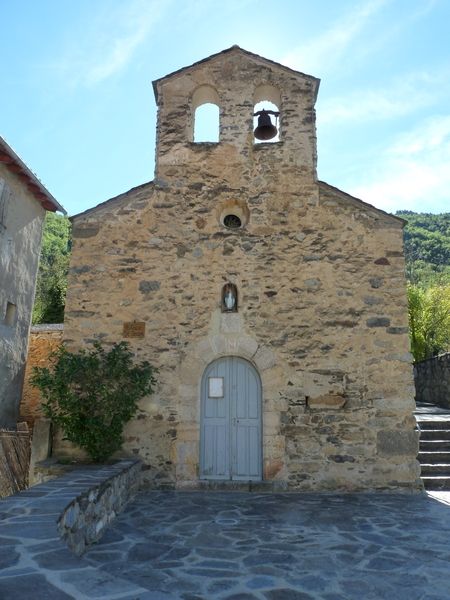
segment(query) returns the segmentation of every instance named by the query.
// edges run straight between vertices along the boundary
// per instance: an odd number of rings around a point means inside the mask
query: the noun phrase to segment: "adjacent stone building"
[[[14,427],[17,420],[24,376],[27,348],[36,280],[41,244],[42,227],[46,211],[65,211],[54,198],[5,141],[0,136],[0,427]]]
[[[95,339],[107,343],[128,340],[139,359],[148,359],[159,369],[157,394],[141,402],[139,415],[127,428],[124,451],[143,458],[147,483],[192,488],[210,480],[270,481],[280,487],[305,490],[414,489],[420,487],[415,426],[413,381],[408,339],[402,234],[403,221],[317,180],[315,111],[319,81],[235,46],[154,82],[158,111],[155,179],[73,218],[73,247],[64,335],[69,346],[79,349]],[[219,106],[219,142],[194,143],[196,110],[207,102]],[[271,102],[268,129],[278,120],[279,137],[271,142],[255,143],[253,115],[260,102]],[[54,449],[60,454],[75,452],[59,440]]]

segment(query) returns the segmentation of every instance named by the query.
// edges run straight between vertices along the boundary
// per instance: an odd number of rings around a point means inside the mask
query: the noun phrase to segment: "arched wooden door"
[[[201,388],[201,410],[200,475],[201,479],[230,480],[262,480],[262,434],[261,385],[259,376],[255,368],[246,360],[236,357],[224,357],[213,362],[206,369],[203,376]]]

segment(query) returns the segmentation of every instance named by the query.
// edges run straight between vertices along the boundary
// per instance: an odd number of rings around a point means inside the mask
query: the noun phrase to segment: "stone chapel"
[[[188,488],[216,485],[216,481],[266,486],[270,489],[331,490],[419,489],[418,434],[415,430],[413,379],[409,349],[402,235],[403,221],[317,179],[315,111],[319,80],[234,46],[153,82],[158,111],[155,179],[73,217],[73,247],[65,321],[65,342],[74,350],[98,339],[107,344],[127,339],[139,360],[146,359],[159,369],[157,393],[141,401],[138,415],[127,427],[123,452],[140,457],[144,464],[144,480],[147,485]],[[195,121],[198,108],[207,103],[218,106],[218,142],[194,142]],[[254,113],[262,101],[277,109],[257,116],[262,138],[278,129],[277,138],[262,142],[255,138]],[[60,437],[53,442],[55,455],[76,452]]]

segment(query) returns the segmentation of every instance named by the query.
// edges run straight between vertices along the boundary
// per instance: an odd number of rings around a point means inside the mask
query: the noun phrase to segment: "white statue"
[[[227,310],[231,310],[234,308],[236,300],[234,295],[231,290],[229,288],[225,295],[224,299],[224,303],[227,309]]]

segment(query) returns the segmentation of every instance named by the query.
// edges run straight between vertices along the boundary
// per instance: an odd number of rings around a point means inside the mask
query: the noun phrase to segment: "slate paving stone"
[[[73,596],[67,594],[50,583],[41,575],[23,575],[15,577],[0,578],[0,596],[1,600],[35,599],[56,600],[73,600]]]
[[[222,592],[227,591],[231,589],[236,586],[236,580],[228,579],[222,579],[217,581],[214,581],[207,586],[207,592],[212,595],[215,594],[219,594]]]
[[[100,570],[110,572],[139,586],[147,590],[166,592],[169,588],[174,586],[176,582],[176,578],[171,577],[163,572],[157,570],[150,567],[146,569],[138,569],[128,566],[125,562],[120,565],[114,564],[107,566]]]
[[[56,540],[40,542],[32,542],[27,545],[27,549],[31,554],[53,550],[58,549],[66,549],[67,547],[65,543],[60,539]]]
[[[137,594],[139,595],[134,594],[130,595],[122,596],[117,600],[176,600],[176,596],[171,593],[159,592],[151,591],[153,592],[146,592]]]
[[[291,584],[294,583],[301,589],[307,591],[325,591],[328,586],[328,582],[323,577],[311,575],[307,575],[299,578],[292,578],[289,580]]]
[[[249,573],[265,575],[271,575],[277,577],[283,577],[287,574],[281,568],[277,568],[271,565],[255,565],[247,569]],[[291,567],[287,566],[287,570],[291,571],[292,567]]]
[[[99,551],[92,550],[89,555],[89,559],[93,561],[97,560],[103,563],[106,562],[119,561],[117,560],[123,559],[124,555],[122,552],[111,550],[112,551],[104,550],[105,551],[97,550]]]
[[[69,584],[76,589],[81,597],[92,598],[104,598],[114,594],[136,592],[136,586],[131,582],[124,579],[115,577],[95,569],[89,568],[77,571],[69,571],[61,576],[61,581]]]
[[[258,577],[254,577],[250,579],[246,583],[246,587],[256,590],[271,588],[275,587],[275,582],[274,578],[266,576],[260,576]]]
[[[14,600],[45,599],[73,597],[73,589],[78,589],[76,599],[153,600],[252,598],[261,600],[383,600],[388,597],[397,600],[450,600],[450,506],[428,496],[391,494],[322,494],[215,492],[143,492],[114,522],[101,540],[80,559],[74,558],[56,535],[56,523],[45,511],[52,503],[44,502],[42,512],[32,503],[44,501],[46,497],[28,497],[15,503],[10,499],[0,504],[3,520],[0,532],[0,558],[5,555],[8,566],[0,572],[0,584],[21,579],[31,581],[36,577],[36,592],[30,596],[21,583]],[[0,599],[8,598],[0,586]],[[40,515],[37,521],[33,516],[33,511]]]
[[[239,568],[239,564],[235,562],[228,561],[212,560],[205,560],[198,563],[198,566],[203,567],[207,567],[221,569],[230,569],[234,571]]]
[[[54,550],[49,552],[45,552],[34,555],[33,558],[40,568],[59,571],[63,570],[78,569],[86,567],[86,563],[76,556],[67,547],[62,549]]]
[[[204,568],[192,568],[185,571],[192,576],[196,576],[212,578],[219,578],[223,577],[225,578],[230,577],[230,570],[224,570]]]
[[[169,545],[159,544],[144,543],[140,544],[136,544],[129,550],[127,558],[128,562],[147,562],[152,559],[156,559],[168,552],[171,549]]]
[[[293,589],[287,588],[280,588],[273,590],[263,593],[268,600],[318,600],[315,596]]]
[[[20,556],[18,552],[14,549],[8,546],[2,547],[0,545],[0,570],[1,570],[15,566],[19,562]]]
[[[54,539],[55,541],[59,540],[57,534],[56,527],[44,524],[44,525],[36,523],[27,527],[22,527],[20,523],[11,524],[2,524],[1,529],[3,536],[16,539],[46,539],[44,540]]]
[[[254,600],[258,598],[254,594],[244,593],[236,593],[238,594],[234,594],[226,596],[225,595],[225,600]]]

